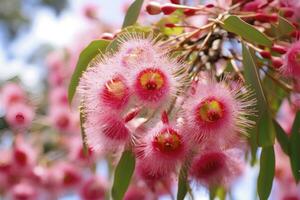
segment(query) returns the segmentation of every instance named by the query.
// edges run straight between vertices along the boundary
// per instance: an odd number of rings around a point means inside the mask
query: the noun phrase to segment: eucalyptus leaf
[[[257,182],[257,190],[260,200],[267,200],[270,194],[272,188],[274,175],[275,175],[275,157],[274,150],[273,146],[269,146],[267,147],[263,147],[262,150],[260,160],[260,170]]]
[[[122,155],[120,160],[115,170],[114,177],[114,179],[112,189],[112,198],[115,200],[122,200],[129,186],[135,167],[135,156],[132,151],[128,150],[125,150]]]
[[[262,45],[269,47],[273,46],[272,45],[272,41],[263,33],[258,30],[253,26],[244,21],[240,18],[236,16],[230,15],[223,21],[223,24],[221,24],[222,27],[228,31],[236,34],[240,36],[244,39],[252,43]]]

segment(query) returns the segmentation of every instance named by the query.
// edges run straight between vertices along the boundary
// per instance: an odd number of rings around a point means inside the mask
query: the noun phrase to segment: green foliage
[[[71,103],[76,91],[76,89],[79,83],[79,81],[83,73],[87,68],[91,60],[97,55],[102,53],[103,55],[105,52],[106,48],[110,42],[106,40],[95,40],[97,41],[92,41],[81,53],[78,60],[75,70],[72,75],[68,90],[68,97],[69,103]]]
[[[279,20],[277,30],[278,30],[277,32],[279,36],[287,35],[291,33],[295,30],[295,26],[290,22],[286,19],[280,16],[279,15]]]
[[[128,10],[125,17],[122,27],[122,28],[126,28],[128,26],[134,25],[136,22],[140,13],[140,11],[142,7],[144,0],[135,0],[128,9]]]
[[[262,150],[260,160],[260,170],[257,182],[257,190],[260,200],[267,200],[270,194],[272,188],[274,175],[275,173],[275,157],[274,150],[273,146],[269,146],[267,147],[263,147]]]
[[[246,81],[247,84],[251,85],[254,89],[257,102],[258,115],[257,122],[258,129],[257,140],[259,146],[268,146],[273,145],[275,140],[275,136],[273,124],[271,119],[271,114],[269,113],[267,100],[264,93],[259,74],[259,72],[255,63],[252,55],[248,48],[244,45],[243,46],[243,59],[244,73]]]
[[[240,36],[244,39],[252,43],[262,45],[269,47],[272,46],[272,41],[263,33],[258,30],[253,26],[247,23],[238,17],[236,16],[228,16],[223,22],[222,27],[228,31],[236,34]]]
[[[285,154],[289,155],[289,146],[290,144],[288,136],[282,128],[278,123],[277,121],[273,120],[273,122],[276,134],[276,138],[279,143],[281,147],[281,148]]]
[[[300,112],[299,110],[294,121],[290,138],[290,159],[292,171],[295,179],[297,183],[299,182],[300,178],[300,137]]]
[[[115,170],[113,186],[112,187],[112,198],[115,200],[122,200],[127,190],[131,180],[135,167],[135,156],[132,151],[126,150],[125,150],[122,155],[120,160]]]
[[[180,173],[178,179],[178,185],[177,200],[183,200],[185,197],[188,191],[188,187],[187,172],[187,168],[184,166],[183,166],[180,171]]]

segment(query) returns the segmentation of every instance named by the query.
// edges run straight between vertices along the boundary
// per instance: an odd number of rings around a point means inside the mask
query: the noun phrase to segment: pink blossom
[[[12,200],[34,200],[38,199],[37,192],[36,188],[32,187],[33,186],[29,184],[31,183],[22,182],[18,184],[17,184],[12,188],[11,192],[11,196]]]
[[[67,89],[64,87],[56,87],[52,89],[51,88],[50,95],[49,94],[50,98],[50,100],[49,98],[51,104],[54,105],[56,105],[67,106],[68,104]]]
[[[237,149],[221,150],[215,149],[207,150],[199,153],[193,161],[191,166],[190,173],[195,180],[202,184],[206,186],[214,186],[221,185],[226,187],[230,185],[233,180],[239,175],[240,175],[242,171],[241,158],[237,157]]]
[[[1,90],[1,101],[4,107],[8,109],[8,107],[12,105],[12,104],[24,102],[25,100],[25,94],[23,90],[18,84],[14,83],[8,83],[4,85]]]
[[[287,52],[284,57],[284,63],[282,67],[280,68],[285,75],[296,78],[300,79],[300,41],[293,43],[289,48]]]
[[[98,200],[105,199],[105,195],[107,187],[105,183],[102,182],[101,178],[97,177],[91,177],[83,183],[83,185],[81,189],[80,195],[83,200]]]
[[[154,175],[159,174],[163,175],[168,174],[173,171],[174,173],[178,165],[183,161],[186,151],[187,153],[187,145],[178,129],[174,126],[167,124],[158,123],[153,129],[151,129],[138,148],[138,152],[139,160],[150,173]]]
[[[101,112],[86,113],[86,121],[84,125],[86,133],[88,146],[94,150],[98,152],[105,151],[111,149],[115,149],[120,147],[127,142],[130,136],[130,132],[126,125],[125,121],[119,113],[103,109]]]
[[[251,106],[255,105],[255,101],[251,98],[251,93],[248,92],[247,89],[237,85],[230,88],[224,84],[225,82],[209,82],[205,83],[200,83],[197,87],[194,94],[189,97],[184,105],[186,124],[187,127],[182,127],[187,135],[195,139],[195,141],[200,142],[204,139],[212,137],[221,139],[224,142],[230,142],[236,138],[237,133],[246,134],[246,129],[252,126],[254,122],[247,120],[247,115],[253,114]]]
[[[60,131],[69,133],[76,130],[76,120],[74,116],[71,112],[68,107],[56,106],[55,107],[51,107],[49,119],[52,124],[56,129]]]
[[[31,124],[34,117],[34,113],[33,109],[29,106],[22,103],[16,103],[18,104],[14,104],[11,106],[9,108],[6,112],[7,112],[5,118],[8,123],[12,128],[19,129],[24,129],[28,128]]]
[[[78,88],[79,94],[84,98],[84,106],[87,112],[97,110],[101,111],[103,107],[105,107],[117,110],[124,109],[127,105],[129,101],[130,92],[128,84],[126,78],[121,74],[123,70],[119,67],[114,65],[114,63],[110,60],[103,60],[101,61],[96,61],[83,75],[80,81],[79,90]]]

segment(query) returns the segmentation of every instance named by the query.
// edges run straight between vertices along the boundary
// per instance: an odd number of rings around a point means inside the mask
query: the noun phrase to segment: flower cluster
[[[146,36],[136,33],[125,33],[123,39],[119,41],[119,47],[116,53],[104,56],[100,55],[94,59],[87,70],[82,76],[78,90],[82,99],[82,104],[85,121],[83,125],[86,133],[86,142],[92,150],[103,152],[119,152],[127,148],[132,148],[137,158],[136,176],[153,186],[158,182],[168,179],[178,173],[180,166],[190,168],[191,178],[206,186],[229,186],[231,180],[241,174],[243,166],[242,160],[236,156],[238,152],[243,152],[242,144],[248,128],[255,124],[247,117],[254,114],[253,108],[255,101],[248,89],[244,87],[238,82],[232,81],[227,78],[218,82],[210,78],[205,74],[197,80],[189,81],[185,63],[179,60],[171,54],[171,49],[166,48],[163,42],[152,36]]]

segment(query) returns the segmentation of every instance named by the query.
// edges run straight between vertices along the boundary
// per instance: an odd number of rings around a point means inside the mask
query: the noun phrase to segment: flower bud
[[[287,50],[285,47],[278,45],[276,45],[276,44],[272,46],[271,49],[271,50],[280,54],[284,54],[288,51]]]
[[[151,15],[156,15],[161,13],[161,5],[157,2],[150,2],[146,7],[146,11]]]
[[[255,20],[262,22],[276,22],[278,20],[278,16],[275,14],[270,15],[262,13],[258,13],[257,15],[256,13]]]
[[[100,38],[103,39],[108,40],[112,40],[114,37],[114,35],[110,33],[103,33]]]
[[[177,9],[176,5],[172,4],[166,4],[161,7],[161,11],[166,15],[169,15],[176,11]]]
[[[280,68],[283,64],[283,62],[281,58],[272,57],[272,59],[271,59],[273,67],[277,69]]]
[[[267,59],[271,58],[271,55],[269,51],[261,51],[260,54],[263,58],[267,58]]]
[[[180,4],[180,0],[170,0],[171,3],[176,4]]]

